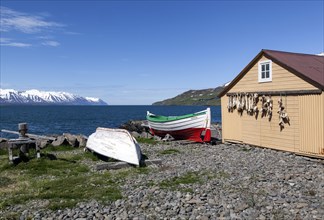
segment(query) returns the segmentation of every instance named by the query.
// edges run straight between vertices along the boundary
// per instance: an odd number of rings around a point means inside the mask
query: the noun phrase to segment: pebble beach
[[[141,144],[141,151],[150,159],[162,159],[162,165],[152,165],[148,167],[148,172],[137,175],[130,175],[120,186],[123,198],[105,205],[94,200],[79,203],[76,207],[53,211],[40,208],[35,203],[35,207],[10,207],[11,211],[21,212],[20,219],[25,219],[32,216],[32,219],[120,219],[213,219],[324,219],[324,160],[300,156],[290,153],[238,144],[220,144],[216,145],[173,142],[160,142],[156,145],[146,144]],[[190,183],[180,183],[174,187],[163,187],[162,183],[170,180],[176,180],[190,174],[198,180]],[[158,152],[177,149],[173,154],[162,154]],[[96,171],[99,172],[120,172],[120,169],[110,171]],[[136,169],[131,167],[123,169]],[[89,164],[90,167],[96,164]]]

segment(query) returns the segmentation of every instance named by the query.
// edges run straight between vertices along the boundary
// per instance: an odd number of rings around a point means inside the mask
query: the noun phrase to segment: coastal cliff
[[[213,106],[220,105],[220,99],[216,96],[223,90],[224,86],[219,86],[219,87],[207,89],[197,90],[190,90],[183,93],[172,98],[161,101],[156,102],[151,105],[204,105]]]

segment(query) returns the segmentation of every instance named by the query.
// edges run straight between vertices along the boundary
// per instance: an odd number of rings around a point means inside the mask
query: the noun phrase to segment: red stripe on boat
[[[162,131],[151,128],[151,131],[153,134],[163,138],[166,134],[169,134],[174,138],[178,140],[188,140],[196,142],[209,142],[211,137],[210,130],[211,129],[199,128],[192,128],[180,130],[172,131]],[[206,130],[206,134],[204,140],[201,139],[201,133]]]
[[[211,140],[211,130],[210,129],[206,129],[205,136],[204,135],[204,140],[202,141],[206,142],[210,142]]]

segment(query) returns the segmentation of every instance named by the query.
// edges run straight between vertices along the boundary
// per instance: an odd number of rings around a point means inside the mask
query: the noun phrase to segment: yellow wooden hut
[[[324,158],[324,56],[286,52],[270,50],[262,50],[224,89],[220,94],[222,110],[222,141],[243,143],[258,146]]]

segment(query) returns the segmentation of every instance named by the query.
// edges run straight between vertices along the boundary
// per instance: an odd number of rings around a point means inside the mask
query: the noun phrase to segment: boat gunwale
[[[149,112],[147,112],[147,117],[146,117],[148,121],[158,123],[164,123],[168,122],[177,121],[184,119],[192,118],[198,116],[205,115],[207,114],[207,110],[202,110],[204,111],[197,112],[195,113],[178,116],[170,116],[156,115]]]

